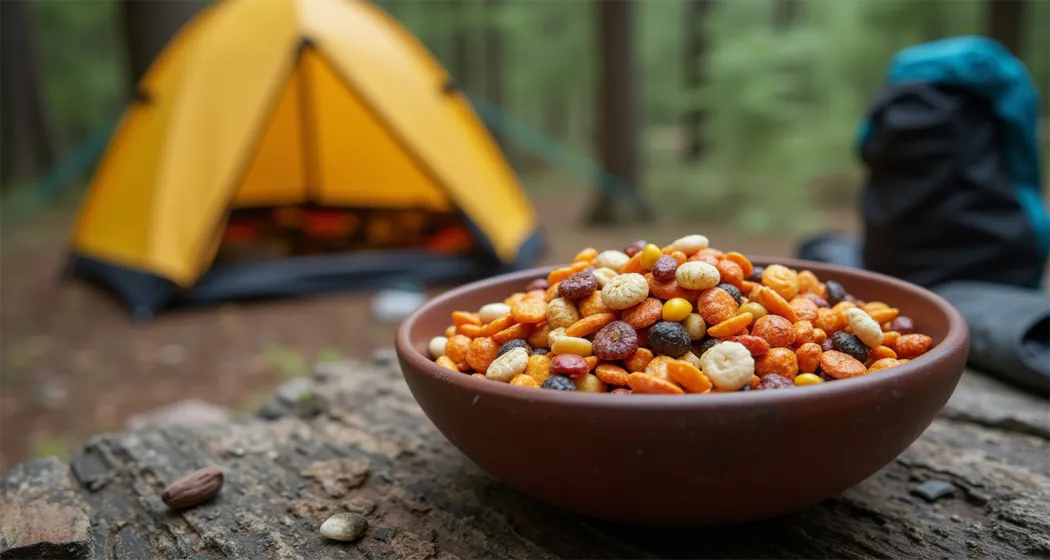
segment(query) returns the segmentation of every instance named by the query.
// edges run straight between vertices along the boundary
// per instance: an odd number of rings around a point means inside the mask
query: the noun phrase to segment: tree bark
[[[713,0],[691,0],[686,3],[684,49],[683,84],[686,90],[692,94],[695,100],[703,82],[702,64],[709,46],[702,28],[703,22],[713,5]],[[706,108],[694,101],[684,116],[684,125],[686,132],[686,144],[682,158],[687,162],[696,161],[702,157],[707,147],[703,132],[703,125],[706,115]]]
[[[502,107],[504,103],[504,71],[503,64],[504,54],[503,37],[501,23],[498,19],[502,8],[502,0],[487,0],[485,7],[485,13],[486,21],[485,25],[483,59],[484,63],[484,90],[487,101],[496,106]],[[506,153],[507,149],[504,137],[496,130],[490,129],[492,134],[502,151]]]
[[[1020,56],[1022,45],[1022,37],[1024,17],[1028,4],[1027,0],[986,0],[986,4],[988,28],[988,36],[1000,43],[1016,56]]]
[[[600,71],[596,92],[597,117],[595,127],[599,149],[599,165],[620,181],[620,187],[604,175],[598,176],[598,190],[585,220],[587,224],[595,225],[616,223],[619,219],[617,205],[625,197],[620,188],[640,190],[640,109],[635,67],[633,27],[633,0],[606,0],[596,2],[598,46]],[[646,219],[644,208],[634,216]]]
[[[0,137],[0,188],[6,188],[15,183],[33,179],[54,160],[56,148],[53,130],[48,117],[36,64],[33,26],[30,20],[29,3],[25,0],[5,0],[0,3],[0,93]]]
[[[1001,559],[1046,558],[1050,551],[1050,462],[1050,425],[1044,399],[1013,390],[996,380],[966,371],[948,404],[914,444],[870,478],[818,504],[775,519],[738,526],[682,529],[666,527],[626,526],[578,516],[537,501],[481,471],[440,434],[415,403],[389,350],[373,363],[344,363],[320,365],[304,397],[275,396],[254,414],[236,421],[197,427],[158,425],[93,438],[64,465],[53,459],[40,459],[11,468],[0,481],[0,558],[89,558],[103,560],[155,558],[365,559],[378,558],[453,560],[460,558],[992,558]],[[159,498],[163,488],[175,478],[204,466],[217,466],[225,472],[225,484],[213,500],[186,510],[169,511]],[[318,535],[318,527],[331,513],[359,512],[370,522],[364,537],[356,543],[333,542]],[[931,478],[949,482],[955,491],[931,504],[913,494],[916,486]]]
[[[172,38],[198,11],[203,4],[198,0],[122,0],[122,10],[125,38],[127,46],[130,84],[133,91],[152,63]]]

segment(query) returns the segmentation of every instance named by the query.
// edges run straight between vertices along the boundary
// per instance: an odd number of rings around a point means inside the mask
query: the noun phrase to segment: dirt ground
[[[81,282],[59,282],[57,275],[64,258],[71,211],[47,211],[3,236],[0,282],[0,472],[35,455],[65,455],[96,433],[122,430],[128,417],[186,398],[198,398],[230,409],[233,414],[252,409],[283,380],[308,373],[315,360],[370,356],[374,349],[392,345],[396,324],[375,324],[370,311],[370,293],[343,293],[307,298],[237,304],[166,314],[149,324],[135,324],[121,304]],[[534,196],[551,248],[543,263],[564,262],[582,247],[617,248],[642,237],[664,243],[677,236],[700,231],[710,237],[714,246],[755,255],[788,256],[798,240],[788,236],[755,238],[697,224],[663,224],[647,228],[579,229],[578,224],[589,194],[556,192]],[[852,215],[836,213],[832,220],[839,230],[852,230]]]

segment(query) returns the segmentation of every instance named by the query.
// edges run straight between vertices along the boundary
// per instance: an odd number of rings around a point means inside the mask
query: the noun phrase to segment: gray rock
[[[386,347],[384,348],[379,348],[373,352],[372,361],[374,365],[384,366],[393,364],[397,362],[397,357],[396,350],[392,347]]]
[[[913,489],[912,493],[921,497],[926,501],[931,503],[943,497],[954,494],[956,487],[950,483],[940,480],[933,479],[925,482]]]
[[[338,361],[334,362],[323,362],[315,364],[314,373],[314,378],[319,381],[326,381],[338,378],[349,374],[353,372],[355,364],[353,361]]]
[[[68,401],[68,390],[65,384],[58,380],[49,380],[37,387],[33,394],[34,401],[40,406],[48,410],[58,410],[63,408]]]
[[[198,426],[227,421],[230,419],[230,412],[225,408],[197,399],[185,399],[147,412],[131,416],[125,422],[126,427],[130,429],[137,429],[150,424],[170,424],[188,426]]]
[[[29,461],[15,466],[6,474],[0,487],[0,503],[4,504],[0,512],[0,558],[89,558],[92,552],[88,507],[73,488],[69,475],[69,468],[54,457]]]
[[[298,377],[290,380],[282,384],[277,390],[277,395],[280,400],[288,404],[293,405],[297,404],[311,397],[313,393],[313,381],[305,377]]]

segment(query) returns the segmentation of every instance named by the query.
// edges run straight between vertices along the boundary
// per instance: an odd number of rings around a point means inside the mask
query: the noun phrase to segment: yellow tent
[[[375,5],[359,0],[224,0],[206,9],[179,32],[141,80],[137,99],[129,105],[91,182],[72,235],[73,273],[102,281],[124,298],[140,317],[180,299],[210,301],[274,294],[291,294],[357,285],[373,286],[395,278],[442,282],[532,265],[543,249],[534,211],[501,152],[462,94],[453,89],[447,72],[410,33]],[[241,209],[290,208],[410,210],[427,215],[458,216],[480,249],[475,253],[448,255],[416,250],[329,253],[322,256],[299,256],[219,269],[215,263],[231,216]]]

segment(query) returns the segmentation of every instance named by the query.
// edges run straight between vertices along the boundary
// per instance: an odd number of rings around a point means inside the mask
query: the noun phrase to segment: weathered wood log
[[[3,558],[40,557],[57,544],[68,557],[118,559],[163,558],[654,558],[659,557],[726,558],[1024,558],[1050,555],[1050,424],[1045,403],[968,371],[951,401],[922,437],[893,463],[840,496],[797,513],[762,522],[727,528],[683,529],[623,526],[576,516],[531,499],[483,473],[441,436],[414,402],[388,352],[372,364],[328,365],[317,372],[313,391],[292,402],[275,398],[256,414],[233,422],[193,428],[157,426],[93,438],[67,471],[52,461],[27,463],[12,470],[3,480]],[[168,510],[159,497],[164,487],[182,474],[211,464],[222,468],[227,478],[216,499],[179,513]],[[342,511],[360,512],[370,520],[365,537],[354,544],[327,540],[317,530],[329,515]],[[954,494],[931,503],[912,493],[918,484],[931,478],[947,481],[956,487]],[[55,517],[32,512],[49,511],[55,503]]]

